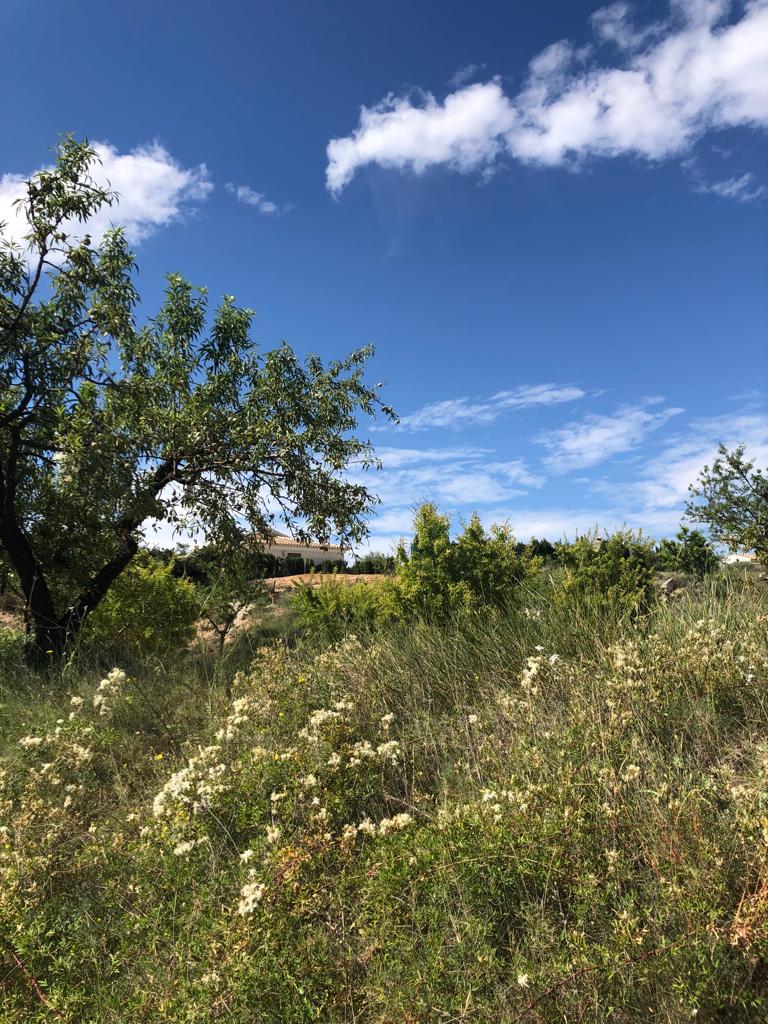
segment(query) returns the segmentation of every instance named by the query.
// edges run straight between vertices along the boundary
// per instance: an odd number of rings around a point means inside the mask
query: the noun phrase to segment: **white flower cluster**
[[[349,767],[355,767],[365,761],[372,762],[388,762],[394,764],[398,763],[400,748],[398,741],[392,740],[381,743],[375,747],[367,740],[356,742],[350,750]]]
[[[319,739],[320,734],[329,723],[336,722],[344,719],[345,713],[354,710],[354,706],[350,701],[342,700],[334,704],[332,709],[318,709],[311,713],[306,727],[299,732],[300,738],[315,740]]]
[[[389,818],[382,819],[379,823],[378,828],[378,833],[383,836],[391,832],[401,831],[413,823],[413,819],[411,815],[407,813],[401,813]]]
[[[122,689],[127,679],[126,673],[121,668],[113,668],[107,676],[100,681],[93,698],[93,706],[101,716],[109,717],[114,709],[113,702],[119,698]]]
[[[194,814],[209,805],[216,795],[226,790],[227,784],[224,777],[228,767],[220,760],[221,746],[214,745],[199,749],[199,753],[191,758],[186,766],[172,775],[154,799],[153,810],[155,817],[169,815],[177,805],[189,806]]]
[[[44,742],[44,737],[30,735],[19,740],[19,745],[26,749],[33,749],[41,746]]]
[[[230,742],[236,738],[240,731],[242,725],[248,723],[254,703],[250,697],[241,697],[233,700],[231,713],[224,721],[223,725],[216,734],[217,742]]]
[[[342,829],[341,838],[345,841],[352,841],[359,835],[372,837],[378,835],[383,836],[396,831],[401,831],[413,823],[413,817],[407,813],[401,813],[389,818],[384,818],[377,824],[369,818],[365,818],[358,824],[345,824]]]
[[[240,916],[247,916],[253,912],[261,901],[265,890],[264,884],[253,879],[245,884],[241,890],[237,911]]]

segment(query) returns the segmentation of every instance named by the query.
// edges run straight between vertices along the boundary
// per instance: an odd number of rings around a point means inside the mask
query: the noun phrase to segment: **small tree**
[[[404,551],[400,551],[397,572],[398,591],[406,608],[431,618],[444,616],[470,603],[471,593],[466,582],[457,578],[454,550],[450,537],[450,520],[448,516],[441,515],[433,503],[424,503],[419,508],[414,519],[414,536],[410,546],[410,557],[404,557]]]
[[[260,561],[258,552],[246,546],[238,558],[226,557],[217,557],[215,550],[208,548],[208,565],[204,580],[199,586],[202,602],[202,616],[212,629],[216,637],[219,654],[223,653],[225,643],[241,612],[254,605],[265,605],[267,596],[265,587],[259,578]]]
[[[700,579],[719,568],[719,559],[711,544],[701,532],[682,526],[675,539],[664,538],[659,544],[656,555],[656,567],[664,571],[686,573]]]
[[[692,521],[706,525],[713,540],[725,544],[732,550],[739,549],[754,550],[762,561],[768,560],[768,477],[745,457],[745,446],[739,446],[732,451],[721,445],[718,456],[711,467],[705,466],[701,472],[697,483],[690,488],[692,499],[686,506],[686,516]]]
[[[249,336],[253,313],[225,295],[209,326],[206,292],[171,274],[161,312],[140,328],[135,321],[134,260],[119,229],[108,231],[97,248],[87,235],[87,220],[116,197],[89,176],[97,154],[85,143],[68,137],[58,146],[56,166],[29,179],[19,206],[29,228],[23,246],[0,236],[0,542],[23,593],[31,650],[39,657],[62,653],[136,554],[143,526],[150,518],[192,524],[224,549],[237,550],[246,532],[264,533],[277,505],[298,539],[328,542],[333,533],[348,547],[365,535],[364,519],[376,501],[364,486],[347,481],[344,471],[351,463],[364,468],[376,464],[370,445],[355,436],[359,418],[385,408],[361,375],[371,349],[363,349],[325,367],[315,355],[302,362],[286,344],[261,356]]]

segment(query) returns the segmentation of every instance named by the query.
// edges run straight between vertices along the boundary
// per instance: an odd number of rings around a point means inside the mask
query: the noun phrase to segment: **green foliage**
[[[765,593],[745,587],[721,594],[706,580],[685,603],[655,605],[643,619],[616,616],[596,602],[565,609],[537,576],[522,585],[526,602],[500,612],[483,606],[442,626],[419,620],[318,652],[280,644],[258,651],[251,666],[232,677],[198,677],[193,662],[156,672],[65,675],[43,698],[0,701],[5,748],[0,754],[0,915],[3,1024],[114,1024],[118,1021],[260,1022],[447,1021],[636,1024],[706,1020],[760,1024],[768,1013],[762,963],[768,953],[765,760],[768,619]]]
[[[631,531],[618,531],[605,538],[592,534],[586,534],[570,544],[561,543],[557,547],[558,560],[565,570],[560,583],[560,596],[564,599],[590,599],[618,609],[625,613],[648,610],[656,595],[654,547],[652,542]]]
[[[414,521],[414,534],[409,557],[401,554],[396,573],[398,589],[405,612],[431,618],[443,618],[481,602],[493,606],[502,606],[512,601],[522,580],[536,568],[536,564],[518,555],[514,538],[506,526],[493,526],[488,534],[477,515],[473,515],[455,541],[450,540],[450,519],[439,514],[434,504],[426,503],[419,508]]]
[[[267,596],[265,586],[254,574],[262,569],[263,563],[258,552],[252,552],[245,546],[239,559],[234,561],[230,558],[218,558],[214,549],[209,548],[209,555],[205,573],[205,581],[198,587],[201,598],[201,615],[216,635],[218,650],[222,652],[227,638],[241,612],[247,608],[266,605]]]
[[[25,651],[25,633],[20,630],[8,629],[0,627],[0,672],[18,668],[23,664]]]
[[[211,318],[205,289],[194,287],[177,274],[168,275],[164,304],[155,316],[137,327],[133,257],[119,228],[107,232],[98,247],[84,233],[83,223],[114,200],[113,194],[95,184],[89,172],[97,156],[87,143],[67,137],[58,146],[55,166],[32,177],[19,207],[29,226],[26,252],[3,237],[0,247],[0,542],[20,582],[39,649],[61,651],[136,553],[143,523],[153,517],[199,529],[223,549],[238,550],[244,530],[264,532],[272,519],[268,503],[276,503],[299,539],[338,537],[345,545],[360,539],[375,500],[362,484],[349,482],[343,470],[352,463],[365,469],[376,464],[371,446],[355,436],[358,420],[383,410],[377,391],[363,382],[369,347],[325,367],[316,355],[302,360],[285,344],[262,354],[250,336],[253,313],[226,295]]]
[[[373,630],[396,620],[401,614],[402,605],[396,582],[388,577],[376,582],[345,584],[342,577],[319,585],[308,584],[297,588],[291,599],[291,605],[298,628],[318,641],[326,643],[339,640],[349,632],[362,629]]]
[[[745,457],[745,449],[742,445],[732,451],[720,445],[719,455],[711,467],[705,466],[696,485],[691,487],[692,500],[687,505],[686,514],[690,520],[706,525],[712,538],[732,549],[754,550],[762,561],[768,561],[768,476]]]
[[[656,565],[661,571],[686,573],[700,579],[719,568],[720,560],[711,544],[701,532],[682,526],[675,540],[666,538],[661,541],[656,552]]]
[[[357,574],[375,574],[388,575],[394,573],[396,566],[396,560],[395,556],[379,552],[372,552],[362,557],[357,559],[349,570],[350,573]]]
[[[506,526],[493,526],[487,534],[477,515],[473,515],[455,541],[450,538],[450,518],[440,514],[433,504],[425,503],[418,509],[414,521],[414,534],[409,555],[402,546],[396,558],[394,575],[368,586],[328,584],[301,589],[292,600],[298,623],[308,631],[325,640],[339,638],[351,629],[370,628],[396,619],[407,621],[417,618],[444,621],[481,605],[491,608],[505,608],[515,600],[521,583],[539,570],[539,560],[518,553],[514,538]]]
[[[517,553],[522,556],[530,558],[538,558],[543,565],[554,565],[557,561],[557,553],[555,545],[545,539],[538,539],[533,536],[527,544],[519,543],[516,546]]]
[[[171,564],[165,565],[148,557],[133,562],[124,572],[89,619],[83,639],[100,654],[133,661],[150,656],[165,657],[178,654],[190,641],[194,633],[194,624],[200,613],[200,596],[191,582],[175,577]]]

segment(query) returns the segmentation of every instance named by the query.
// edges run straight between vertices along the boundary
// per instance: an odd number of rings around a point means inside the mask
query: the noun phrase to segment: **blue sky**
[[[6,217],[20,177],[47,163],[57,134],[69,130],[99,142],[106,172],[123,197],[114,219],[127,222],[140,264],[139,286],[149,313],[159,301],[163,273],[172,269],[258,310],[254,336],[267,348],[284,338],[298,349],[332,358],[371,340],[378,348],[370,378],[387,382],[386,395],[403,419],[399,428],[371,432],[385,466],[369,483],[383,498],[370,546],[384,548],[407,529],[415,503],[430,497],[458,518],[476,509],[488,521],[508,519],[519,537],[571,535],[596,524],[642,526],[658,536],[675,530],[687,486],[719,442],[745,442],[762,463],[768,461],[766,333],[768,322],[768,1],[678,0],[673,3],[433,3],[165,1],[106,4],[97,1],[5,0],[0,10],[0,90],[4,127],[0,156],[0,219]]]

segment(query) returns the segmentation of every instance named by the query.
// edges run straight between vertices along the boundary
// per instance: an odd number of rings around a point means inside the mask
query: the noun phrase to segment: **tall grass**
[[[56,679],[18,681],[2,691],[4,745],[0,778],[0,1021],[40,1021],[290,1021],[367,1022],[766,1021],[768,927],[768,603],[756,587],[703,584],[686,598],[631,620],[599,602],[555,602],[544,578],[531,584],[514,610],[479,610],[448,625],[389,626],[326,648],[310,643],[234,649],[225,662],[190,657],[105,682],[99,707],[92,705],[104,669],[80,664]]]

